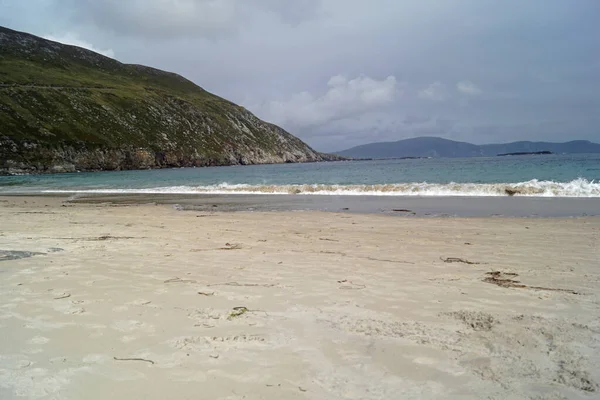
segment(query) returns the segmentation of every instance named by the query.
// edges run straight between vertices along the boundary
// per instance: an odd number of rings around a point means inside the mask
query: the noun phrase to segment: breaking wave
[[[364,185],[337,185],[321,184],[275,185],[222,184],[207,186],[179,186],[135,189],[44,190],[44,192],[82,193],[115,194],[263,194],[328,195],[363,195],[386,196],[463,196],[467,197],[512,196],[547,197],[600,197],[600,183],[580,178],[569,182],[562,182],[531,180],[526,182],[481,184],[477,183],[407,183]]]

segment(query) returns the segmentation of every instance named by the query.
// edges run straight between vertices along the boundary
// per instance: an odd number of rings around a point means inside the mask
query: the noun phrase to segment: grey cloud
[[[482,94],[483,92],[480,88],[470,81],[459,81],[456,86],[458,91],[463,94],[472,96],[476,96]]]
[[[181,0],[177,1],[161,0],[62,0],[63,4],[71,9],[75,20],[92,24],[99,29],[113,32],[118,34],[158,38],[172,37],[191,34],[212,37],[230,33],[234,30],[237,16],[237,8],[234,0]]]
[[[438,82],[434,82],[429,85],[425,88],[418,92],[418,97],[422,99],[433,101],[445,101],[447,98],[447,92],[446,85],[442,83]]]
[[[273,13],[287,23],[294,25],[323,16],[322,1],[320,0],[296,0],[292,1],[270,0],[250,0],[248,3],[250,7],[256,6]]]
[[[411,125],[420,124],[431,121],[431,117],[427,117],[412,115],[406,115],[408,116],[404,117],[403,122],[406,125]]]
[[[254,23],[277,22],[295,25],[318,16],[321,8],[321,0],[294,0],[293,2],[272,0],[128,0],[55,0],[57,5],[69,10],[74,24],[76,21],[91,24],[100,30],[134,37],[158,39],[171,39],[183,37],[192,37],[214,39],[231,37],[238,33],[246,26],[250,26]]]
[[[180,73],[210,91],[250,108],[263,118],[276,122],[320,150],[333,150],[369,142],[395,140],[420,135],[437,135],[480,143],[510,140],[563,140],[579,138],[600,141],[600,93],[594,83],[600,81],[600,54],[598,48],[600,6],[597,0],[578,0],[576,6],[571,2],[556,0],[459,0],[437,1],[393,0],[143,0],[0,0],[0,25],[62,40],[77,40],[89,47],[113,52],[120,61],[140,63]],[[338,89],[327,85],[330,77],[340,75],[347,77]],[[394,91],[390,90],[386,77],[394,77]]]

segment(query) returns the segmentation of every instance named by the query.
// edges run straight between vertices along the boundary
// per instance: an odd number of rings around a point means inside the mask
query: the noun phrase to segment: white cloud
[[[474,96],[482,94],[483,92],[480,88],[470,81],[459,81],[456,86],[458,91],[461,93],[468,95]]]
[[[274,101],[255,107],[250,107],[260,116],[275,123],[296,128],[300,128],[325,124],[329,122],[363,114],[385,106],[393,102],[397,94],[397,82],[395,76],[390,76],[382,80],[378,80],[365,76],[349,79],[339,74],[329,79],[327,91],[319,97],[307,92],[303,92],[292,95],[290,99],[285,101]]]
[[[100,49],[96,48],[91,44],[83,40],[79,39],[77,35],[70,33],[61,36],[57,36],[49,35],[44,36],[45,39],[66,44],[84,48],[95,52],[111,58],[114,58],[115,55],[113,49]]]
[[[447,99],[446,90],[446,85],[439,82],[434,82],[426,88],[422,90],[418,93],[418,97],[424,99],[432,101],[444,101]]]

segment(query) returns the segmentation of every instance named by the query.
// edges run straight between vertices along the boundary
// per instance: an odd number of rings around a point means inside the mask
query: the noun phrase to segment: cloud
[[[285,101],[273,101],[258,107],[253,107],[256,113],[273,122],[295,128],[301,128],[324,124],[349,117],[356,117],[392,103],[397,96],[397,82],[395,76],[389,76],[381,81],[363,75],[353,79],[349,79],[341,75],[330,77],[327,85],[328,89],[324,94],[317,96],[305,91],[292,95],[290,99]]]
[[[251,6],[255,5],[265,10],[273,13],[284,22],[294,25],[316,18],[321,15],[322,7],[322,0],[295,0],[291,1],[273,0],[245,0]]]
[[[396,140],[421,134],[462,135],[461,139],[478,142],[520,138],[524,140],[556,140],[576,138],[600,141],[600,120],[596,111],[600,106],[600,92],[590,82],[600,82],[600,54],[597,50],[600,31],[597,0],[581,0],[576,8],[569,2],[538,0],[508,0],[501,2],[470,0],[436,2],[405,0],[0,0],[0,25],[39,35],[51,34],[64,41],[62,34],[72,32],[88,47],[113,50],[123,62],[147,65],[181,74],[207,90],[239,104],[250,105],[258,116],[278,123],[320,150],[332,149],[379,140]],[[393,98],[385,85],[384,93],[390,94],[384,102],[364,100],[357,94],[372,90],[351,89],[350,80],[360,80],[360,73],[380,84],[389,75],[397,78]],[[331,76],[342,70],[348,78],[338,79],[340,87],[325,85]],[[504,126],[508,114],[512,123],[530,127],[513,131]],[[439,118],[457,121],[451,130],[440,125]],[[559,128],[542,125],[556,120],[564,121]],[[481,126],[500,126],[494,131],[477,130]],[[405,95],[400,96],[402,82],[407,82]]]
[[[48,35],[44,36],[45,39],[66,44],[84,48],[106,56],[112,58],[116,57],[112,49],[99,49],[95,47],[91,44],[83,40],[79,39],[77,35],[71,33],[67,33],[67,34],[59,36]]]
[[[446,89],[446,85],[439,82],[434,82],[426,88],[418,92],[418,97],[422,99],[439,102],[447,100]]]
[[[99,29],[113,32],[122,35],[154,37],[167,37],[192,34],[207,36],[219,35],[230,32],[235,28],[236,10],[236,0],[100,0],[62,0],[62,3],[67,3],[74,15],[74,19],[95,25]]]
[[[295,25],[318,16],[322,0],[297,0],[291,1],[269,0],[103,0],[54,0],[74,15],[72,20],[92,24],[102,31],[109,31],[119,35],[160,39],[168,39],[187,36],[205,37],[211,39],[227,37],[239,31],[241,27],[270,18],[286,24]]]
[[[431,117],[424,116],[408,115],[406,116],[405,116],[402,122],[406,125],[410,126],[411,125],[416,125],[425,123],[430,121]]]
[[[470,81],[459,81],[456,86],[458,91],[463,94],[468,95],[475,96],[479,95],[483,93],[483,91],[472,82]]]

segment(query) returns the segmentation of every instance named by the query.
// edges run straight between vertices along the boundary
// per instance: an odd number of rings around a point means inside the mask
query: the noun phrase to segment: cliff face
[[[322,161],[337,158],[316,152],[300,140],[277,126],[264,122],[245,109],[204,90],[181,76],[147,67],[124,64],[85,49],[64,45],[27,34],[0,27],[0,173],[31,173],[221,165]]]

